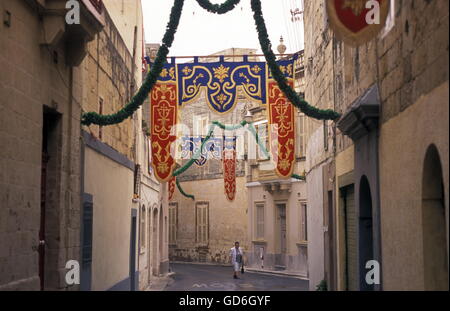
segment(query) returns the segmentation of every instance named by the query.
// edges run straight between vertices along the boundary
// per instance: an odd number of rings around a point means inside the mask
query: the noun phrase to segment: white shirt
[[[240,253],[242,257],[241,257],[243,260],[243,252],[240,246],[237,250],[236,247],[232,247],[230,251],[231,261],[233,265],[236,261],[237,254],[239,254]]]

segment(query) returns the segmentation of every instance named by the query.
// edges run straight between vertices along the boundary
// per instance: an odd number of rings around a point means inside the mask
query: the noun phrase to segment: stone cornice
[[[378,123],[380,106],[379,94],[377,85],[373,85],[360,97],[352,104],[350,108],[340,119],[337,123],[337,127],[346,135],[350,137],[354,141],[359,139],[378,127]]]

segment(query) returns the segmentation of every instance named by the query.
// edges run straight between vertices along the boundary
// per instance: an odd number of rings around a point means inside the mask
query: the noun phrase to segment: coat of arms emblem
[[[390,0],[326,0],[327,11],[331,26],[339,39],[352,46],[358,46],[370,40],[376,36],[384,26],[389,12]]]

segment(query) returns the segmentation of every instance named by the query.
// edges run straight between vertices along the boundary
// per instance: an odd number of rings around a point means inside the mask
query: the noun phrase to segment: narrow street
[[[175,273],[164,290],[167,291],[308,291],[308,281],[293,277],[273,275],[269,275],[251,272],[247,272],[242,275],[239,275],[240,279],[232,279],[232,268],[222,266],[191,264],[170,264],[171,270]]]
[[[449,126],[449,0],[38,0],[0,0],[0,291],[108,291],[155,292],[146,297],[150,309],[156,295],[168,310],[186,311],[183,307],[202,307],[208,296],[245,296],[243,308],[253,303],[248,292],[277,291],[268,309],[275,310],[275,296],[289,296],[297,307],[305,305],[294,291],[330,292],[385,291],[449,291],[449,199],[450,195]],[[239,279],[233,279],[233,267],[242,261],[248,268]],[[165,304],[176,302],[177,310]],[[260,302],[254,309],[264,311]]]

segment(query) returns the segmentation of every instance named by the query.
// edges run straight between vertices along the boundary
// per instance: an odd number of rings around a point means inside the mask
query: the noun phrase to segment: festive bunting
[[[168,82],[158,82],[153,89],[151,93],[151,125],[152,157],[153,161],[152,164],[154,168],[155,176],[160,182],[166,182],[171,178],[173,169],[176,163],[171,153],[171,143],[175,141],[177,136],[173,134],[172,126],[173,128],[177,122],[176,84]]]
[[[265,90],[266,68],[264,62],[249,62],[245,60],[242,62],[224,62],[223,60],[219,62],[209,63],[197,63],[199,62],[180,64],[177,65],[178,79],[178,91],[179,105],[183,106],[195,100],[200,95],[202,90],[206,89],[206,102],[213,111],[220,114],[230,113],[237,103],[237,91],[239,88],[243,90],[243,94],[251,100],[262,103],[266,97]]]
[[[268,83],[267,109],[269,126],[269,136],[272,158],[276,167],[276,172],[279,177],[284,178],[290,178],[294,169],[295,157],[295,118],[294,109],[276,82],[270,75]],[[293,81],[294,65],[293,60],[284,60],[278,62],[279,67],[291,87],[293,87]]]
[[[159,76],[162,71],[170,48],[173,42],[176,31],[178,27],[183,7],[184,0],[174,0],[174,3],[162,42],[157,54],[154,64],[138,91],[133,97],[130,102],[117,112],[109,115],[102,115],[96,112],[87,112],[82,114],[81,119],[81,124],[87,126],[94,124],[103,126],[121,123],[132,115],[143,103],[157,81]],[[340,114],[330,109],[324,110],[311,106],[290,87],[287,83],[276,63],[275,55],[272,50],[270,41],[262,12],[261,4],[261,0],[251,0],[251,6],[260,44],[269,68],[283,93],[288,97],[292,104],[308,116],[321,120],[335,120],[339,118]],[[207,0],[198,0],[199,4],[204,8],[213,13],[222,14],[226,13],[234,8],[239,1],[237,0],[228,0],[221,5],[212,4]]]
[[[204,140],[204,138],[200,136],[195,137],[193,136],[185,136],[181,138],[181,159],[188,159],[190,158],[199,151],[201,156],[197,159],[195,159],[195,164],[198,166],[202,166],[206,163],[208,159],[214,159],[218,160],[221,159],[222,153],[222,139],[218,138],[212,138],[205,142],[205,147],[201,151],[201,146]]]
[[[224,136],[223,141],[223,167],[224,183],[225,193],[228,200],[232,201],[235,199],[236,191],[236,137],[229,138]]]

